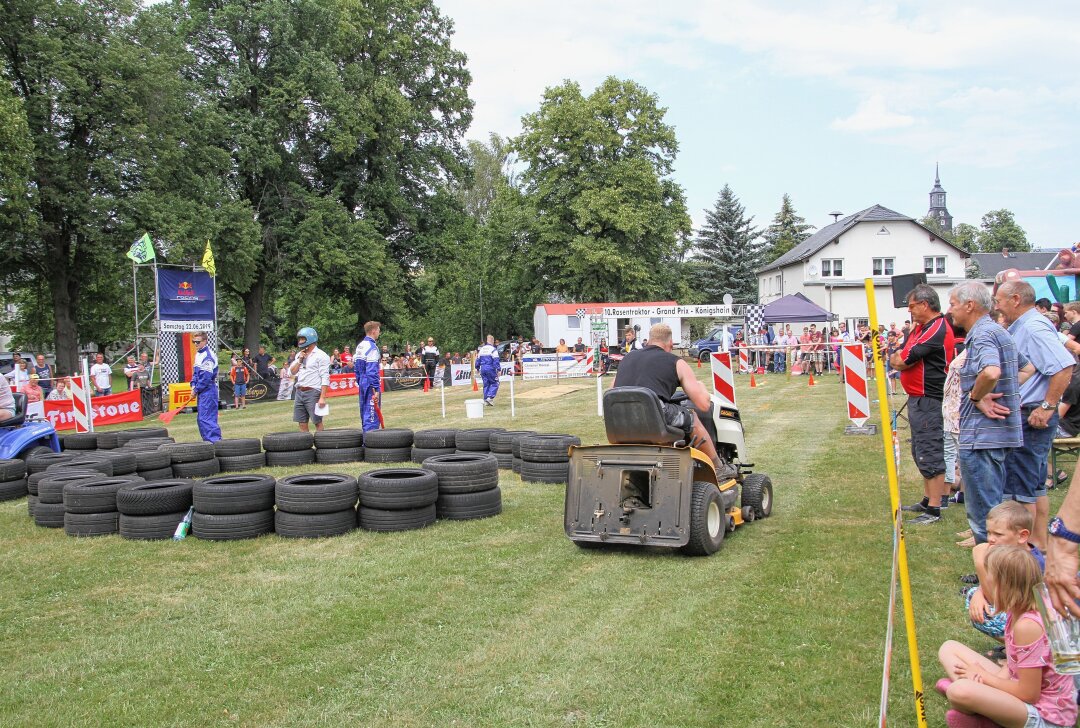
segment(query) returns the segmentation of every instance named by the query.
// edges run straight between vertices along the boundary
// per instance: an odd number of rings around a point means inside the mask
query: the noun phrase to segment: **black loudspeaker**
[[[918,273],[916,274],[896,275],[891,278],[891,284],[894,303],[894,307],[898,309],[907,309],[907,296],[917,285],[927,283],[927,277],[925,273]]]

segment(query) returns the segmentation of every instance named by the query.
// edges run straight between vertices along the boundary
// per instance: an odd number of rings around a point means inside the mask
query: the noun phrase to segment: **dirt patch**
[[[539,400],[552,398],[565,395],[585,389],[587,387],[580,385],[554,385],[531,390],[515,396],[519,399],[535,399]]]

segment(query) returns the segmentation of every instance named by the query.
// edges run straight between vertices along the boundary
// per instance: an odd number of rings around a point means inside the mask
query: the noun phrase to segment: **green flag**
[[[138,264],[143,264],[156,258],[155,251],[148,233],[144,233],[144,235],[133,243],[126,256]]]

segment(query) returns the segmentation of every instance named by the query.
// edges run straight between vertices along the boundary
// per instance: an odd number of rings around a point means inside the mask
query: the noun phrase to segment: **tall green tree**
[[[798,245],[809,237],[814,226],[806,223],[805,219],[797,214],[795,210],[789,195],[785,193],[782,198],[781,208],[774,217],[772,222],[763,233],[763,263],[770,263]]]
[[[744,207],[729,186],[724,185],[712,210],[706,210],[706,223],[698,232],[696,243],[697,250],[696,254],[703,277],[701,287],[712,303],[721,302],[724,294],[731,293],[736,303],[756,303],[758,299],[758,289],[756,271],[762,264],[763,253],[759,230],[752,226],[753,217],[746,216]]]
[[[1005,208],[988,212],[982,218],[976,239],[979,252],[999,252],[1006,248],[1014,252],[1025,252],[1031,249],[1024,230],[1017,224],[1013,213]]]
[[[525,167],[521,177],[528,230],[527,261],[550,294],[581,301],[618,301],[664,295],[667,282],[662,270],[678,256],[679,242],[692,232],[682,189],[670,177],[678,147],[674,129],[663,121],[667,110],[658,105],[656,96],[634,82],[610,77],[586,97],[578,84],[570,81],[546,90],[540,108],[523,118],[523,132],[513,143]]]
[[[979,252],[978,245],[978,228],[966,223],[961,223],[954,226],[951,242],[968,252]]]

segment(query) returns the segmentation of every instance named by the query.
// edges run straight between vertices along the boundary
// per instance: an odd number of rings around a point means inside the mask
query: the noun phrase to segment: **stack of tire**
[[[167,452],[170,456],[171,460],[172,477],[181,479],[202,478],[218,474],[220,469],[214,444],[207,442],[187,442],[183,443],[167,443],[160,446],[160,450]]]
[[[194,512],[192,522],[192,534],[200,539],[220,541],[252,538],[274,532],[275,479],[267,475],[245,474],[234,474],[208,478],[194,483],[192,490]]]
[[[139,540],[157,540],[171,538],[192,504],[194,480],[186,479],[167,479],[152,482],[132,483],[121,486],[116,495],[116,503],[119,514],[118,524],[120,536],[126,539]]]
[[[438,455],[454,454],[456,450],[456,429],[431,429],[414,432],[411,454],[411,461],[417,463],[422,463],[426,458]]]
[[[361,475],[358,482],[360,506],[358,510],[358,519],[361,529],[376,531],[399,531],[417,529],[433,524],[437,517],[436,501],[439,497],[439,478],[432,470],[412,468],[386,468],[367,472]]]
[[[136,452],[120,449],[113,449],[82,452],[76,457],[62,464],[66,467],[94,470],[108,477],[132,475],[137,471]]]
[[[566,483],[568,479],[569,457],[569,446],[580,445],[580,440],[577,436],[554,434],[540,434],[522,437],[519,441],[521,460],[520,472],[522,480],[527,482]]]
[[[538,434],[534,431],[517,431],[497,430],[490,433],[489,441],[489,450],[496,458],[499,468],[509,470],[513,468],[513,446],[515,441],[522,437]]]
[[[488,453],[490,446],[490,437],[493,433],[505,431],[505,428],[477,428],[458,431],[456,438],[456,453]]]
[[[79,456],[80,452],[66,452],[56,453],[50,452],[33,455],[25,460],[27,477],[26,482],[28,497],[27,505],[29,517],[33,517],[38,498],[38,483],[47,476],[49,467],[54,465],[62,466]],[[7,500],[2,495],[5,490],[2,483],[0,483],[0,500]],[[4,466],[0,465],[0,475]]]
[[[213,444],[215,453],[219,466],[219,473],[234,472],[258,469],[266,466],[266,460],[260,440],[256,438],[239,438],[235,439],[222,439]]]
[[[491,453],[466,452],[429,457],[424,462],[422,467],[435,473],[438,479],[438,498],[436,502],[436,511],[439,518],[455,520],[469,520],[498,515],[502,510],[501,490],[498,486],[499,477],[498,462]],[[365,502],[361,492],[361,505]]]
[[[335,474],[305,474],[285,477],[277,481],[274,491],[277,510],[274,516],[274,528],[279,536],[287,538],[318,538],[344,534],[357,528],[356,506],[358,495],[357,479],[349,475]]]
[[[28,502],[28,510],[32,509],[32,513],[36,526],[48,528],[63,528],[65,524],[64,488],[68,483],[100,479],[103,475],[97,471],[71,468],[63,464],[55,464],[46,469],[34,486],[33,500]]]
[[[364,433],[364,458],[366,462],[379,463],[388,463],[407,462],[411,460],[414,437],[412,430],[401,428],[392,428],[379,430],[371,430]]]
[[[120,441],[119,432],[114,431],[110,432],[100,432],[96,433],[97,439],[96,449],[101,450],[112,450],[120,447]]]
[[[364,434],[362,429],[339,428],[314,432],[315,462],[322,464],[336,464],[363,461],[365,456],[363,444]]]
[[[140,427],[117,431],[115,433],[119,447],[125,447],[138,440],[161,440],[169,437],[167,429],[162,427]]]
[[[61,439],[61,446],[63,451],[73,451],[77,450],[81,451],[96,450],[98,447],[98,437],[100,433],[89,432],[87,433],[75,433],[64,435]]]
[[[70,536],[87,537],[114,534],[119,532],[119,514],[117,508],[117,492],[125,485],[146,482],[136,476],[135,475],[72,480],[63,486],[64,528],[66,534]]]
[[[15,500],[27,495],[27,463],[20,459],[0,459],[0,501]]]
[[[314,441],[311,433],[299,432],[283,432],[264,435],[262,439],[262,446],[265,451],[266,465],[270,467],[307,465],[315,462],[315,452],[313,448]]]

